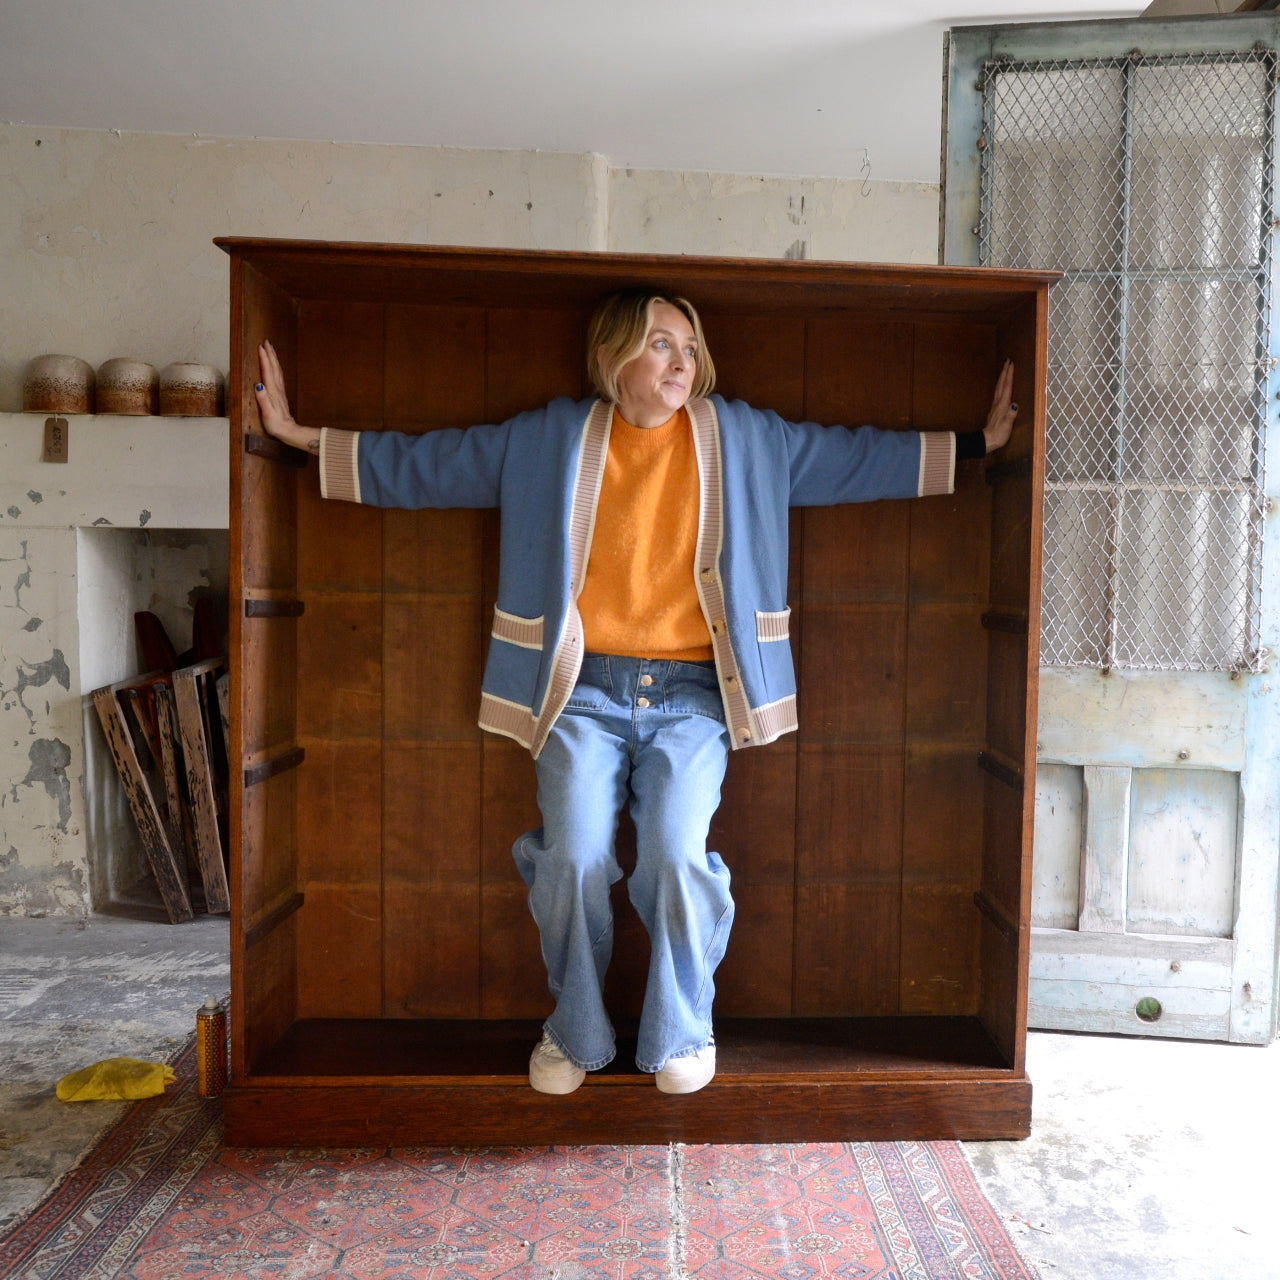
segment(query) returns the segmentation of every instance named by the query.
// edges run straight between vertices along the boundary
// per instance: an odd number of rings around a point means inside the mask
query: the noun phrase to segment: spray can
[[[203,1097],[216,1097],[222,1094],[227,1078],[227,1058],[226,1054],[227,1034],[226,1009],[214,997],[210,997],[197,1012],[197,1082],[198,1094]]]

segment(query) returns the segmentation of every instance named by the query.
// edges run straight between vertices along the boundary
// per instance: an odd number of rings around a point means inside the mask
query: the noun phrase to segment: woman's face
[[[697,346],[693,328],[680,309],[666,303],[658,303],[654,308],[644,350],[620,370],[617,381],[619,390],[618,408],[626,421],[641,427],[658,426],[670,419],[688,400],[696,373]]]

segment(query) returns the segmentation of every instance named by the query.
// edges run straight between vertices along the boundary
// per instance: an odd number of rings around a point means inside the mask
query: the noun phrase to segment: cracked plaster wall
[[[228,259],[211,241],[229,235],[535,248],[919,262],[935,260],[938,192],[934,185],[615,170],[603,156],[230,139],[0,125],[0,414],[19,412],[24,365],[36,354],[76,354],[96,367],[110,357],[131,356],[160,367],[178,359],[228,365]],[[77,623],[77,531],[45,515],[25,491],[0,512],[0,914],[84,914],[104,890],[100,869],[91,875],[85,830],[102,815],[86,813],[85,789],[96,786],[92,725],[87,757],[81,699],[92,687],[129,672],[102,675],[116,650]],[[92,511],[92,493],[78,504]]]
[[[76,616],[76,531],[0,528],[0,906],[0,914],[79,915],[89,907],[88,866],[84,851],[82,806],[79,783],[82,766],[82,746]]]

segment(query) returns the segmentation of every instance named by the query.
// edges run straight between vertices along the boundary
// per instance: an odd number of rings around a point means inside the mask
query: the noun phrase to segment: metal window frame
[[[1276,73],[1280,20],[1271,13],[1218,18],[1054,23],[957,28],[947,33],[944,70],[943,177],[939,232],[940,260],[980,266],[990,229],[990,210],[985,203],[983,176],[991,97],[985,91],[990,67],[1093,67],[1109,63],[1121,71],[1123,120],[1122,225],[1118,267],[1095,274],[1117,284],[1119,340],[1113,419],[1114,486],[1123,486],[1129,300],[1133,283],[1143,279],[1172,279],[1170,271],[1132,271],[1128,257],[1131,197],[1133,78],[1137,65],[1244,61],[1265,63],[1270,104],[1264,152],[1263,199],[1264,218],[1258,263],[1233,274],[1257,287],[1260,306],[1256,348],[1255,417],[1257,437],[1249,499],[1259,517],[1251,522],[1243,652],[1217,666],[1152,663],[1147,669],[1264,670],[1269,657],[1259,638],[1270,631],[1263,613],[1274,594],[1266,591],[1261,536],[1266,481],[1264,462],[1276,432],[1277,348],[1280,341],[1269,321],[1277,313],[1274,262],[1276,161]],[[1105,671],[1117,665],[1118,607],[1107,602]],[[1117,579],[1118,523],[1107,569],[1109,583]],[[1231,271],[1216,271],[1213,279],[1223,281]],[[1073,272],[1071,279],[1084,279],[1087,273]]]

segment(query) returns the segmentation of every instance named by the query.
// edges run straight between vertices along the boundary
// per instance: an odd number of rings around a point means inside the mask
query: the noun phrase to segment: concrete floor
[[[1033,1135],[1027,1142],[964,1144],[979,1179],[1030,1263],[1050,1280],[1280,1280],[1280,1044],[1264,1048],[1031,1032],[1027,1066],[1035,1089]],[[0,919],[0,1232],[29,1212],[128,1103],[61,1104],[52,1091],[62,1074],[116,1054],[158,1060],[171,1055],[194,1027],[195,1011],[207,996],[228,991],[227,921],[206,916],[184,925],[100,915],[85,921]]]

